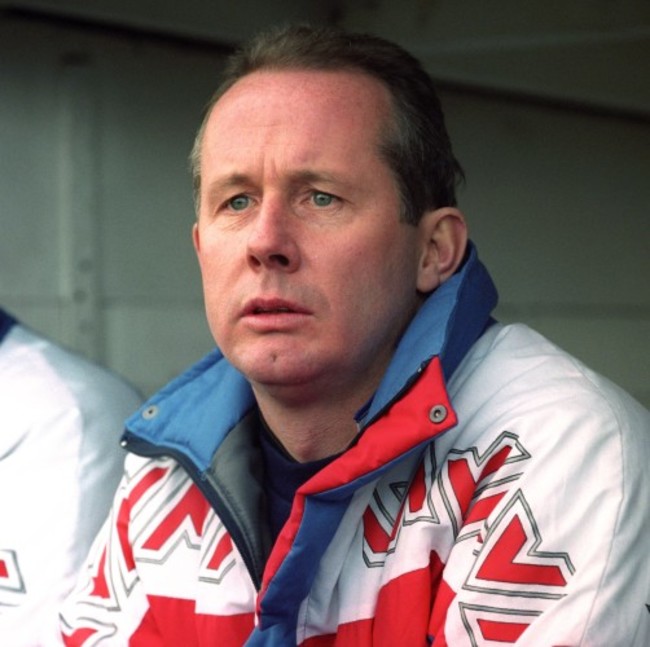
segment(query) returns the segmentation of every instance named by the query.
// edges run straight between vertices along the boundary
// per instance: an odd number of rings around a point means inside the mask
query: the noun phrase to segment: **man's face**
[[[400,222],[400,202],[395,178],[378,151],[379,137],[390,116],[388,91],[377,81],[359,73],[311,71],[258,71],[243,78],[227,91],[213,109],[205,131],[202,147],[200,213],[193,235],[202,274],[208,320],[214,338],[225,356],[250,380],[254,388],[299,402],[315,398],[353,398],[360,404],[373,393],[389,361],[397,340],[419,305],[416,283],[422,243],[419,228]]]

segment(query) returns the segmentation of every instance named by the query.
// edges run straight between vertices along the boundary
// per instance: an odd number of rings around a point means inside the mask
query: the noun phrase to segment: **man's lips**
[[[279,298],[257,298],[251,300],[245,304],[241,315],[245,317],[252,316],[275,315],[290,314],[297,314],[306,315],[311,314],[308,309],[294,302]]]

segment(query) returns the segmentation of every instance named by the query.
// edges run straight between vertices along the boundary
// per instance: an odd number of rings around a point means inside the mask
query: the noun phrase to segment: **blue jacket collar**
[[[207,469],[214,452],[227,434],[244,416],[254,404],[254,395],[245,377],[227,361],[219,350],[217,348],[151,398],[127,423],[127,431],[148,443],[177,451],[190,458],[201,472]],[[408,386],[433,356],[440,356],[446,377],[451,375],[473,343],[484,331],[490,320],[490,314],[497,302],[497,293],[486,269],[479,260],[474,246],[470,244],[467,258],[461,270],[442,285],[426,300],[402,338],[391,363],[364,417],[368,421],[377,415]]]
[[[451,376],[471,346],[483,332],[491,320],[490,315],[497,303],[496,289],[484,265],[479,261],[475,246],[470,243],[466,260],[461,269],[429,296],[414,318],[401,340],[394,356],[365,416],[366,420],[372,419],[397,395],[402,392],[407,385],[433,357],[440,356],[446,379]]]

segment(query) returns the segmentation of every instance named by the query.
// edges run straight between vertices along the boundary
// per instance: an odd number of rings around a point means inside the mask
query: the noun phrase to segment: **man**
[[[490,317],[497,294],[467,235],[463,215],[455,205],[454,186],[462,171],[453,156],[432,82],[412,56],[377,38],[292,27],[263,35],[234,57],[199,132],[193,153],[198,220],[192,234],[202,273],[208,321],[219,348],[157,395],[129,422],[123,442],[132,453],[113,512],[86,572],[62,616],[66,644],[353,646],[376,645],[645,645],[650,637],[648,603],[650,579],[647,555],[650,440],[647,412],[624,393],[524,326],[501,326]]]
[[[124,419],[142,403],[133,389],[115,376],[37,335],[0,308],[0,414],[2,421],[0,440],[0,636],[0,644],[15,647],[60,645],[59,607],[74,585],[77,574],[108,511],[123,469],[124,453],[118,445]]]

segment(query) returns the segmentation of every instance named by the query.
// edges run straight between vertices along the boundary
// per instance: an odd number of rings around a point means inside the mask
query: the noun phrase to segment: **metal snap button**
[[[447,408],[443,405],[437,405],[432,407],[429,413],[429,418],[432,422],[437,424],[443,422],[446,418],[448,413]]]
[[[159,410],[157,406],[155,405],[151,405],[145,409],[142,413],[142,417],[146,420],[149,420],[155,418],[158,414]]]

